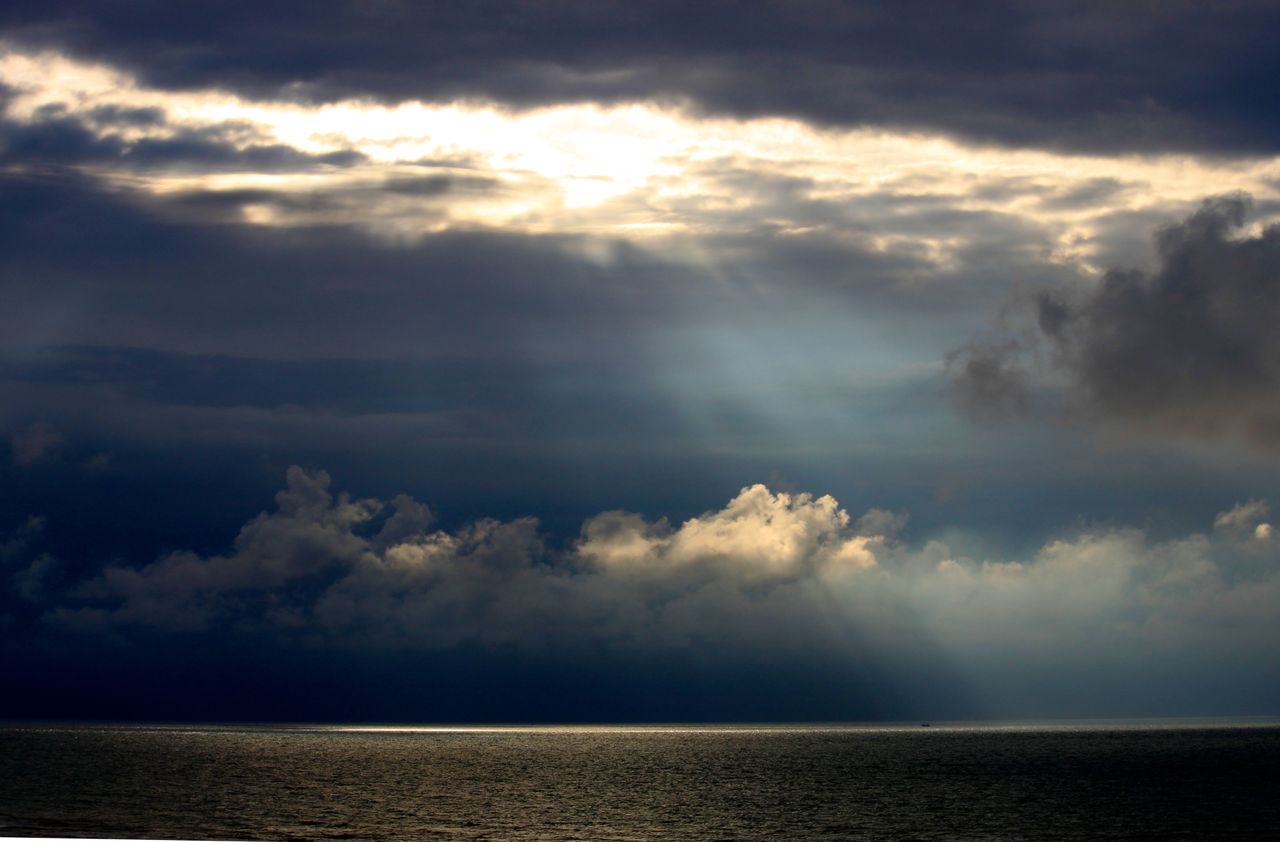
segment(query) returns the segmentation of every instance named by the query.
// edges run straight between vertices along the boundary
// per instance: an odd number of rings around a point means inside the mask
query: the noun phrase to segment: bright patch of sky
[[[120,70],[10,45],[0,55],[0,81],[14,91],[6,108],[9,119],[34,124],[53,115],[78,120],[98,136],[130,144],[202,131],[238,149],[279,144],[309,155],[356,151],[364,158],[350,167],[319,163],[297,172],[261,172],[249,165],[212,172],[193,166],[132,166],[128,160],[85,164],[95,176],[128,188],[156,194],[261,190],[285,196],[326,197],[326,202],[248,202],[240,207],[241,220],[260,225],[355,224],[397,240],[452,228],[493,227],[533,233],[584,233],[643,239],[768,232],[771,236],[853,236],[885,254],[905,248],[945,272],[972,236],[941,221],[926,231],[907,223],[921,207],[1015,215],[1047,236],[1047,260],[1098,271],[1100,220],[1117,212],[1175,213],[1222,189],[1250,191],[1262,204],[1276,197],[1280,165],[1275,159],[1232,159],[1166,155],[1106,157],[966,146],[944,137],[873,130],[824,130],[795,120],[704,118],[685,108],[647,103],[566,105],[522,111],[466,102],[380,104],[352,99],[321,106],[247,99],[219,91],[167,91],[147,88]],[[103,107],[158,110],[163,120],[124,123],[99,120]],[[453,188],[420,192],[390,189],[398,180],[428,176],[455,179]],[[1253,220],[1256,228],[1271,220],[1264,211]]]

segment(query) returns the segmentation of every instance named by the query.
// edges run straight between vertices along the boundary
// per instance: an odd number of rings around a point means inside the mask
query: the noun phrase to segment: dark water
[[[207,839],[601,839],[1280,839],[1280,727],[1060,726],[1009,727],[612,728],[352,730],[331,728],[147,727],[11,727],[0,729],[0,835]]]

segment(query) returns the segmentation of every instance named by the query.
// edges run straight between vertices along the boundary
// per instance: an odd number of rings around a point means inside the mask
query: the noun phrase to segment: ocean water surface
[[[0,729],[0,836],[42,836],[238,840],[370,839],[650,840],[675,839],[1280,839],[1280,726],[1274,723],[1130,722],[997,725],[630,727],[184,726],[11,725]]]

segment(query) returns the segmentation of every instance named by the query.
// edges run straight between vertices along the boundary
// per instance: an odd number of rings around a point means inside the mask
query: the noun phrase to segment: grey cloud
[[[60,109],[42,108],[31,123],[0,118],[0,166],[42,167],[110,164],[138,170],[159,169],[217,172],[221,171],[294,172],[324,167],[350,167],[366,160],[360,152],[345,150],[316,155],[304,153],[286,145],[254,141],[254,130],[236,122],[199,128],[175,127],[165,136],[126,139],[113,131],[99,131],[99,126],[162,125],[167,119],[158,109],[127,109],[110,106],[92,110],[87,114],[97,127]]]
[[[1199,203],[1169,202],[1158,202],[1140,209],[1101,209],[1092,222],[1093,233],[1079,243],[1092,251],[1090,262],[1100,268],[1136,268],[1149,273],[1159,266],[1158,254],[1152,247],[1152,234],[1168,224],[1171,219],[1185,218],[1196,211]]]
[[[391,499],[392,514],[386,521],[373,540],[374,547],[384,548],[395,545],[425,531],[435,518],[434,514],[428,506],[415,500],[411,496],[400,494]]]
[[[192,552],[173,552],[141,570],[115,566],[106,568],[100,578],[81,584],[78,592],[91,606],[58,614],[64,621],[80,626],[107,621],[199,631],[229,619],[244,620],[256,607],[261,613],[284,617],[290,610],[289,601],[275,591],[285,585],[296,587],[354,564],[368,544],[353,532],[353,528],[369,520],[382,506],[378,502],[330,495],[328,474],[291,467],[287,476],[287,487],[276,495],[277,511],[260,515],[243,526],[229,555],[203,558]],[[121,601],[110,608],[92,607],[93,601]]]
[[[142,127],[160,126],[167,122],[167,116],[163,109],[155,107],[129,107],[117,105],[100,105],[89,110],[86,115],[93,121],[100,124]]]
[[[1215,517],[1214,524],[1215,529],[1230,530],[1253,530],[1259,522],[1265,519],[1269,512],[1269,505],[1263,500],[1254,499],[1234,506],[1230,509],[1220,513]]]
[[[1028,384],[1029,376],[1019,358],[1023,349],[1021,344],[1013,340],[1000,342],[980,341],[958,350],[947,356],[947,367],[954,396],[960,410],[966,414],[984,420],[1001,419],[1022,414],[1029,408]]]
[[[1234,506],[1230,509],[1219,513],[1214,520],[1214,531],[1224,539],[1234,542],[1237,548],[1249,553],[1261,555],[1266,554],[1273,542],[1274,525],[1269,521],[1270,507],[1265,500],[1253,499]]]
[[[1156,236],[1157,267],[1152,271],[1111,269],[1093,288],[1067,287],[1046,288],[1028,297],[1033,324],[1025,341],[1013,337],[1000,344],[974,345],[952,356],[952,371],[962,405],[991,413],[1023,401],[1026,371],[1035,367],[1037,354],[1052,374],[1064,377],[1084,408],[1102,418],[1142,429],[1195,437],[1238,437],[1271,451],[1280,444],[1280,334],[1274,329],[1280,318],[1280,227],[1270,226],[1255,236],[1238,236],[1249,209],[1248,197],[1237,195],[1208,200],[1185,221],[1162,228]]]
[[[904,511],[892,511],[876,508],[872,508],[859,517],[855,525],[856,532],[861,535],[870,536],[878,536],[886,538],[896,538],[905,528],[909,519],[909,514]]]

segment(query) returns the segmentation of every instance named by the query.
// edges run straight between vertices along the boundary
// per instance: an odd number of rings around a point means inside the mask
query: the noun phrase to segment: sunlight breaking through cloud
[[[920,208],[1017,214],[1053,233],[1046,258],[1094,268],[1098,218],[1107,213],[1183,206],[1228,183],[1261,196],[1273,196],[1280,167],[1271,159],[1222,160],[1172,156],[1110,157],[975,147],[938,136],[871,130],[818,129],[794,119],[705,117],[684,106],[647,103],[558,105],[520,110],[479,103],[414,101],[391,105],[351,99],[322,105],[250,100],[219,90],[169,91],[148,88],[121,71],[9,44],[0,55],[0,80],[11,89],[4,116],[28,131],[57,122],[100,148],[68,162],[121,187],[165,197],[197,193],[241,199],[239,220],[258,225],[355,224],[396,239],[457,227],[486,226],[529,232],[587,232],[634,239],[735,231],[749,213],[779,236],[865,231],[886,250],[904,238],[943,269],[971,236],[936,216],[932,231],[910,223]]]

